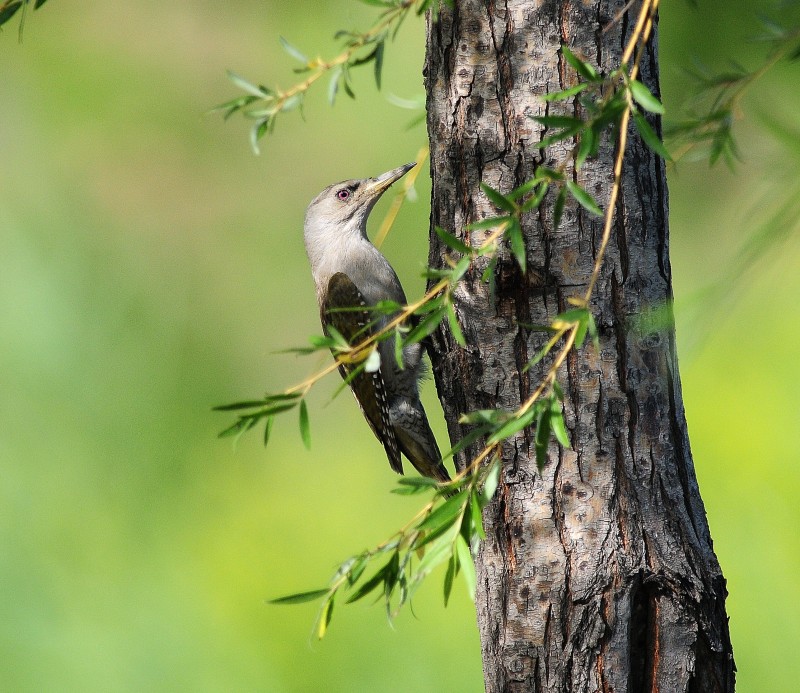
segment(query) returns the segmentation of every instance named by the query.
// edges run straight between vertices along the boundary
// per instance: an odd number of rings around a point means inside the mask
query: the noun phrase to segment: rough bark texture
[[[672,329],[641,321],[642,313],[671,299],[665,169],[631,130],[612,238],[591,306],[600,332],[600,352],[590,347],[571,355],[558,377],[565,391],[565,417],[573,445],[571,450],[552,445],[543,474],[537,473],[530,430],[504,445],[502,485],[483,515],[488,537],[477,560],[478,586],[477,605],[487,691],[733,691],[734,667],[724,604],[726,587],[715,555],[691,460]],[[531,177],[538,163],[550,164],[535,147],[544,130],[527,116],[546,113],[542,95],[575,84],[576,76],[560,54],[562,43],[606,71],[616,68],[631,27],[627,16],[613,22],[624,1],[459,0],[429,25],[426,75],[433,184],[431,222],[464,237],[466,224],[498,213],[478,188],[482,181],[505,193]],[[521,325],[546,323],[586,289],[601,236],[602,222],[569,201],[559,230],[552,230],[552,196],[541,209],[524,220],[529,270],[524,277],[506,248],[501,251],[494,296],[475,270],[458,288],[456,309],[470,346],[460,348],[445,327],[435,336],[434,372],[453,440],[463,436],[459,414],[482,408],[517,409],[543,371],[520,372],[547,337]],[[588,162],[575,179],[605,205],[612,185],[613,143],[606,141],[597,160]],[[642,62],[642,79],[658,94],[656,36]],[[432,234],[431,266],[442,266],[446,250]],[[574,105],[549,105],[549,113],[576,113]],[[562,161],[570,144],[547,152]],[[474,231],[468,240],[478,244],[487,232]]]

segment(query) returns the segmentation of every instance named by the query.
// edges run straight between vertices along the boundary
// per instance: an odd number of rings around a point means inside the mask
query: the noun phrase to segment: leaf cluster
[[[421,301],[411,306],[403,306],[389,299],[367,309],[373,317],[348,341],[330,322],[326,327],[328,335],[310,337],[308,346],[288,349],[287,352],[305,355],[329,349],[335,358],[335,363],[300,384],[280,393],[268,393],[261,399],[248,400],[214,407],[214,411],[237,412],[237,420],[220,433],[219,437],[239,436],[264,421],[264,446],[268,444],[275,417],[299,407],[301,436],[306,447],[310,447],[309,417],[305,397],[315,383],[337,367],[343,367],[343,381],[333,394],[334,398],[362,372],[376,372],[381,366],[381,357],[377,347],[380,342],[392,340],[394,344],[394,355],[399,368],[404,368],[403,349],[424,340],[447,318],[460,344],[466,344],[455,314],[452,299],[452,289],[465,269],[458,276],[450,278],[453,284],[443,281]],[[336,307],[330,312],[365,312],[364,306]]]
[[[298,593],[270,600],[272,604],[292,604],[322,600],[315,628],[316,635],[321,639],[327,632],[336,602],[353,603],[368,597],[383,602],[389,620],[393,619],[404,605],[409,604],[419,586],[432,571],[443,564],[447,564],[443,585],[444,604],[448,603],[456,576],[461,574],[470,597],[474,598],[476,579],[471,550],[485,537],[482,521],[482,511],[494,495],[499,483],[501,467],[497,459],[489,465],[444,485],[427,478],[402,478],[394,492],[404,496],[433,491],[434,497],[409,524],[384,543],[349,558],[341,564],[325,588]]]
[[[562,53],[566,62],[574,69],[580,81],[567,89],[545,95],[544,99],[547,104],[571,101],[576,97],[579,108],[575,109],[581,116],[565,114],[561,115],[549,114],[530,117],[545,127],[546,135],[537,145],[542,149],[562,141],[575,138],[576,143],[572,150],[576,170],[580,170],[587,159],[597,155],[603,134],[608,129],[614,130],[618,125],[625,110],[629,108],[636,127],[645,144],[658,155],[667,160],[671,157],[645,116],[644,111],[662,115],[664,111],[663,105],[640,80],[631,79],[627,68],[622,66],[604,77],[592,65],[576,56],[567,46],[562,46]],[[570,191],[583,206],[589,208],[574,191]]]
[[[273,132],[279,114],[299,109],[301,114],[306,93],[313,84],[324,76],[328,76],[327,100],[333,105],[340,91],[355,99],[351,70],[366,65],[372,65],[376,86],[380,91],[385,51],[387,40],[393,40],[409,13],[414,9],[418,15],[439,5],[432,0],[361,0],[366,4],[382,8],[382,12],[374,25],[365,32],[342,30],[335,33],[334,38],[341,41],[341,51],[333,60],[326,61],[321,58],[311,58],[284,37],[280,37],[281,46],[288,55],[301,64],[293,72],[309,75],[285,91],[275,86],[257,85],[232,72],[228,73],[231,81],[245,93],[219,105],[213,111],[222,112],[225,120],[238,112],[253,121],[250,133],[251,146],[255,152],[259,152],[259,141],[265,135]]]
[[[304,398],[305,392],[286,392],[275,394],[268,394],[259,400],[248,400],[214,407],[214,411],[229,412],[237,412],[237,420],[219,434],[219,437],[238,437],[250,430],[263,421],[264,425],[263,442],[266,447],[269,441],[275,417],[279,414],[293,410],[297,408],[299,412],[299,423],[301,438],[306,447],[310,449],[310,426],[307,405]]]
[[[474,411],[461,416],[460,423],[476,426],[462,442],[472,437],[486,437],[487,446],[496,446],[522,430],[532,430],[536,433],[534,439],[537,468],[542,471],[546,462],[548,446],[552,436],[562,446],[567,447],[571,445],[563,416],[563,392],[555,381],[553,390],[549,396],[536,399],[526,408],[521,408],[514,411],[507,411],[496,409]]]
[[[704,153],[712,166],[723,159],[730,169],[734,169],[737,161],[741,159],[733,128],[739,114],[741,100],[751,86],[781,60],[794,61],[800,59],[800,26],[785,24],[767,17],[759,17],[761,30],[753,36],[753,40],[767,45],[770,49],[766,59],[757,69],[749,70],[736,61],[731,61],[728,67],[721,71],[714,71],[699,63],[686,71],[695,83],[695,92],[686,109],[687,114],[684,118],[668,124],[664,133],[684,153],[697,148]]]

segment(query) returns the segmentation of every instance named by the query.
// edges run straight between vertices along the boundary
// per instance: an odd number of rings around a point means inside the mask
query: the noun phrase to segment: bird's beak
[[[369,179],[364,189],[365,192],[371,197],[377,198],[389,187],[403,176],[416,165],[415,161],[386,172],[373,178]]]

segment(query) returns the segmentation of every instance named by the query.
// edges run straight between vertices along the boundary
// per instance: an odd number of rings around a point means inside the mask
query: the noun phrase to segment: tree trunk
[[[668,244],[666,179],[663,161],[651,154],[631,128],[612,237],[591,304],[601,345],[572,352],[559,373],[572,449],[551,445],[543,473],[537,473],[530,429],[504,444],[502,480],[494,500],[483,512],[487,538],[477,559],[477,607],[487,691],[733,691],[735,672],[724,604],[727,590],[713,548],[693,468],[682,401],[673,328],[642,321],[643,311],[667,305],[672,296]],[[633,21],[625,14],[615,22],[624,1],[458,0],[429,25],[425,67],[432,176],[432,222],[478,245],[487,231],[465,232],[468,223],[499,214],[479,189],[481,180],[505,193],[532,177],[537,164],[553,165],[535,147],[544,129],[528,116],[545,114],[543,94],[570,87],[577,78],[560,53],[562,43],[606,72],[617,67]],[[457,290],[457,312],[469,345],[461,349],[444,325],[435,336],[434,373],[453,441],[461,438],[460,413],[489,408],[516,409],[531,392],[546,368],[521,371],[548,337],[525,326],[547,323],[568,307],[567,298],[584,294],[601,237],[602,223],[569,199],[558,231],[552,228],[552,195],[540,209],[523,219],[529,269],[524,276],[506,247],[500,250],[493,295],[478,270],[471,270]],[[605,207],[612,184],[613,141],[607,141],[577,175],[568,163],[567,171]],[[641,61],[641,79],[658,95],[657,34]],[[432,233],[430,266],[442,266],[447,251]],[[571,144],[546,150],[562,162]]]

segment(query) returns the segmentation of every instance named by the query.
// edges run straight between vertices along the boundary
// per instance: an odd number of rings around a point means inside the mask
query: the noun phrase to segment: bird
[[[406,296],[396,273],[385,257],[368,239],[366,226],[370,212],[384,192],[417,164],[409,163],[371,178],[347,180],[330,185],[317,195],[307,207],[304,223],[304,244],[311,267],[323,330],[328,337],[338,332],[352,345],[362,341],[388,324],[397,314],[382,314],[371,309],[386,300],[406,306]],[[370,427],[384,448],[391,468],[399,474],[404,474],[401,452],[421,475],[443,482],[450,480],[419,395],[419,381],[424,376],[423,347],[420,342],[403,346],[401,369],[395,351],[396,333],[377,344],[379,366],[354,372],[357,364],[340,363],[339,370],[343,378],[350,378],[350,386]]]

